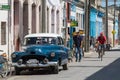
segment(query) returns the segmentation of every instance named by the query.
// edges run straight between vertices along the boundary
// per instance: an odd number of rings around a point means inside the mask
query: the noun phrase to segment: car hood
[[[62,46],[56,45],[33,45],[28,47],[27,46],[26,52],[29,52],[31,51],[34,52],[32,51],[36,52],[45,53],[58,50],[63,50]]]

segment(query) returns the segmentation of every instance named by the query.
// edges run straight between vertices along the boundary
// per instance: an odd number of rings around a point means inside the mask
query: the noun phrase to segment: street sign
[[[115,34],[117,32],[114,30],[113,29],[112,34]]]
[[[0,10],[10,10],[10,5],[0,5]]]
[[[75,21],[71,21],[70,24],[70,26],[73,27],[78,26],[78,22],[74,20]]]

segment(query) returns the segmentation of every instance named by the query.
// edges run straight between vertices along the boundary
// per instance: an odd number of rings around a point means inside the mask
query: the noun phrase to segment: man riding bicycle
[[[99,50],[99,46],[104,46],[103,47],[103,49],[105,49],[106,37],[103,33],[102,31],[100,34],[100,36],[98,36],[97,40],[99,45],[98,44],[98,48]],[[98,51],[98,58],[100,58],[100,53]]]

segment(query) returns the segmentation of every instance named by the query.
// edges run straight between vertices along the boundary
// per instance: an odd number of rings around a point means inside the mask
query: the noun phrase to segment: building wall
[[[77,7],[76,8],[76,19],[78,22],[78,27],[76,27],[76,30],[84,30],[84,22],[83,24],[84,20],[83,17],[84,19],[84,9]]]
[[[96,32],[97,26],[99,29],[98,24],[96,27],[96,23],[97,11],[95,8],[91,8],[90,15],[90,36],[95,37],[96,37]]]
[[[0,50],[4,50],[7,54],[8,52],[8,33],[9,35],[8,30],[8,10],[0,10]],[[2,36],[2,22],[5,22],[6,26],[4,26],[5,28],[5,34],[6,32],[5,36]],[[8,0],[0,0],[0,5],[8,5]],[[5,44],[2,44],[3,37],[6,37],[4,38],[5,40]]]
[[[108,34],[109,36],[108,37],[109,41],[108,39],[109,43],[113,43],[113,37],[112,33],[113,27],[113,21],[114,20],[110,19],[108,21]]]
[[[60,13],[61,15],[61,6],[60,1],[56,0],[58,1],[50,0],[45,0],[45,4],[43,4],[42,0],[12,0],[11,5],[11,17],[12,15],[11,20],[11,42],[12,40],[11,45],[11,52],[16,51],[18,51],[22,49],[22,46],[24,38],[25,35],[33,33],[43,33],[43,31],[46,33],[56,33],[60,34],[62,33],[61,29],[62,25],[62,19]],[[46,8],[41,7],[44,5]],[[44,24],[43,22],[43,18],[45,18],[44,20]],[[44,8],[45,10],[45,11],[43,10]],[[42,12],[44,11],[45,13]],[[43,15],[44,13],[44,17]],[[44,25],[46,26],[43,26]]]
[[[93,38],[97,38],[99,36],[100,32],[104,32],[104,27],[103,29],[104,25],[103,27],[103,20],[102,22],[104,14],[96,9],[95,8],[91,8],[90,17],[90,36],[95,37]]]
[[[46,10],[47,14],[47,22],[46,20],[47,24],[46,32],[50,33],[54,33],[61,34],[61,33],[62,23],[61,25],[62,21],[62,17],[61,19],[62,15],[61,16],[62,12],[62,10],[61,12],[62,8],[61,5],[60,0],[55,0],[57,1],[52,0],[48,0],[46,1],[47,3],[46,7],[47,5],[47,12]]]
[[[42,31],[41,22],[42,21],[41,18],[42,15],[40,14],[42,14],[41,9],[41,1],[39,0],[11,0],[11,46],[10,48],[11,52],[17,51],[21,50],[22,47],[21,47],[23,43],[23,39],[25,35],[33,33],[38,33]]]

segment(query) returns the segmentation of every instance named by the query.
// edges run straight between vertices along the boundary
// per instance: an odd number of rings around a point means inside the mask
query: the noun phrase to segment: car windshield
[[[26,39],[25,37],[24,44],[25,45],[38,45],[51,44],[57,44],[57,38],[53,37],[27,37]]]

